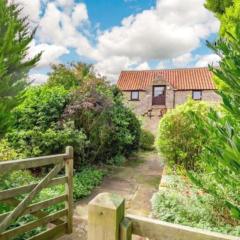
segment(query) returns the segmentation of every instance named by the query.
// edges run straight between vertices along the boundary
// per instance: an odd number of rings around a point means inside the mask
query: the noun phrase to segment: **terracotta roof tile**
[[[188,68],[183,69],[178,69],[156,70],[132,71],[122,71],[117,84],[120,89],[124,91],[131,90],[146,90],[147,87],[152,84],[153,80],[160,76],[168,82],[177,90],[212,90],[216,89],[216,88],[212,80],[212,73],[206,68]]]

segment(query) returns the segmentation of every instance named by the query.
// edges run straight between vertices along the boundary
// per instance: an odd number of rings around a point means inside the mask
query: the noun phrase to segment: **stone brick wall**
[[[178,105],[185,103],[190,96],[191,99],[192,95],[192,91],[175,91],[175,97],[174,94],[174,90],[169,86],[166,87],[166,105],[162,106],[161,105],[157,106],[152,106],[152,86],[145,91],[140,91],[139,94],[139,101],[131,101],[131,92],[129,91],[123,92],[126,105],[128,106],[138,114],[141,115],[145,113],[150,109],[155,108],[164,108],[171,109],[177,106]],[[203,91],[202,92],[202,100],[205,101],[212,103],[219,103],[221,100],[219,96],[217,95],[215,91],[211,90],[205,90]],[[175,99],[175,106],[174,103],[174,97]]]
[[[131,101],[131,92],[129,91],[123,92],[125,104],[131,108],[139,117],[142,121],[144,129],[145,128],[152,132],[155,136],[157,133],[157,129],[160,118],[159,115],[160,109],[163,108],[171,109],[179,105],[184,103],[187,101],[188,97],[192,98],[192,91],[175,91],[175,97],[174,95],[174,90],[171,86],[167,85],[166,88],[166,106],[152,106],[152,91],[153,87],[151,86],[144,91],[139,91],[139,101]],[[202,91],[202,100],[212,103],[219,103],[221,100],[219,96],[217,95],[215,91],[211,90]],[[144,114],[152,108],[152,118],[141,116]],[[156,85],[166,85],[166,83],[159,81],[153,84]],[[175,106],[174,105],[174,96],[175,98]]]

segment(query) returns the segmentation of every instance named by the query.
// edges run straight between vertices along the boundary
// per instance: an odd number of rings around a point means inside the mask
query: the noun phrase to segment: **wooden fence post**
[[[120,224],[124,217],[124,212],[125,208],[124,199],[117,195],[108,193],[101,193],[90,202],[88,206],[88,240],[119,240],[120,234]]]
[[[73,229],[73,155],[74,155],[72,147],[67,147],[66,150],[67,157],[65,160],[65,172],[67,179],[67,181],[65,185],[65,189],[67,197],[67,201],[65,202],[65,206],[68,210],[67,219],[67,233],[70,234],[72,233]]]

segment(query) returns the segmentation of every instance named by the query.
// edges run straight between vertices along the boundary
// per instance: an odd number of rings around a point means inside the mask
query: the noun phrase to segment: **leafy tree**
[[[221,25],[220,26],[220,35],[223,37],[228,38],[228,34],[227,33],[229,32],[234,35],[236,34],[236,26],[240,21],[240,0],[206,0],[205,7],[211,11],[217,16],[220,21]]]
[[[237,37],[237,26],[240,21],[240,0],[233,0],[233,4],[229,7],[226,9],[225,14],[223,14],[220,20],[221,22],[220,35],[225,38],[227,38],[229,37],[228,33],[230,33],[236,37]]]
[[[205,7],[211,11],[219,15],[221,15],[225,13],[226,9],[227,8],[233,5],[233,0],[206,0]]]
[[[92,71],[92,67],[93,66],[82,63],[75,63],[77,64],[72,64],[68,66],[63,64],[56,65],[52,65],[52,69],[53,71],[49,74],[49,78],[47,84],[49,86],[64,86],[65,89],[70,90],[70,89],[79,87],[84,81],[88,81],[91,77],[91,79],[96,77]]]
[[[30,29],[27,17],[21,17],[22,11],[18,4],[10,3],[9,5],[9,1],[5,0],[1,0],[0,3],[0,134],[4,133],[9,122],[10,116],[10,111],[17,103],[16,97],[26,86],[26,78],[29,71],[39,60],[41,55],[40,53],[31,59],[27,59],[27,55],[29,48],[29,44],[32,40],[36,30],[30,31]]]
[[[240,59],[240,24],[237,28],[237,38],[230,34],[229,35],[228,40],[224,39],[220,39],[214,44],[209,44],[213,51],[221,57],[220,68],[216,68],[210,67],[215,76],[226,86],[224,90],[220,90],[219,93],[223,101],[222,105],[225,111],[224,115],[212,110],[210,115],[208,121],[202,121],[195,115],[195,121],[197,121],[198,127],[202,130],[202,134],[206,136],[210,139],[214,139],[214,142],[208,146],[202,158],[202,170],[203,174],[189,174],[190,178],[198,185],[206,191],[216,197],[219,201],[223,201],[229,209],[232,216],[237,219],[240,219],[240,144]]]

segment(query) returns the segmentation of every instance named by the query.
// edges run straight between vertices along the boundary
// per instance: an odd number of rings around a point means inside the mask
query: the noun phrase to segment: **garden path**
[[[163,162],[155,151],[150,152],[140,152],[130,157],[128,162],[124,166],[120,167],[110,167],[110,173],[105,178],[102,184],[94,190],[90,197],[84,199],[76,203],[75,207],[74,216],[74,233],[68,236],[61,238],[61,240],[86,240],[87,216],[87,205],[98,193],[105,192],[116,193],[120,195],[126,199],[126,209],[127,213],[129,213],[144,216],[149,216],[151,209],[151,205],[150,201],[153,193],[157,191],[161,176],[163,168]]]

